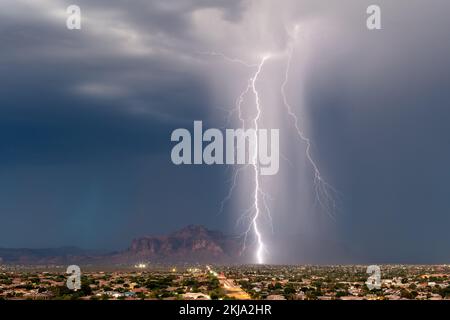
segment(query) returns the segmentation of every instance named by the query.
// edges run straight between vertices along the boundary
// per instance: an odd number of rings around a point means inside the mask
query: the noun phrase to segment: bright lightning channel
[[[253,170],[254,178],[253,205],[243,212],[242,216],[238,219],[237,223],[248,217],[250,222],[244,234],[244,240],[242,252],[246,250],[246,246],[248,234],[253,230],[256,240],[257,247],[256,252],[256,260],[258,264],[264,263],[264,252],[266,251],[262,233],[260,230],[259,223],[261,216],[261,203],[268,217],[273,232],[272,217],[267,201],[268,195],[262,189],[259,178],[259,165],[257,160],[258,154],[258,138],[257,131],[259,127],[258,123],[261,113],[260,99],[256,84],[265,63],[271,56],[266,54],[261,60],[259,64],[251,64],[239,59],[229,57],[222,53],[212,52],[203,52],[200,54],[204,54],[220,57],[229,62],[233,63],[237,63],[250,68],[257,68],[252,77],[248,81],[246,87],[236,99],[235,106],[229,113],[228,120],[233,113],[236,112],[244,130],[246,126],[246,121],[242,116],[242,104],[245,100],[245,96],[251,92],[255,99],[256,115],[252,122],[255,135],[255,143],[253,153],[253,157],[251,163],[237,169],[234,173],[229,191],[226,197],[222,201],[219,213],[224,210],[225,203],[231,199],[233,192],[236,187],[238,177],[241,171],[251,166]],[[314,172],[314,177],[315,199],[334,221],[334,213],[336,206],[333,195],[337,193],[335,189],[324,179],[311,153],[311,141],[305,134],[301,128],[300,122],[288,100],[285,89],[289,81],[289,76],[296,38],[297,38],[298,29],[297,25],[294,30],[294,35],[290,37],[291,40],[288,45],[286,50],[287,60],[284,80],[280,89],[283,103],[288,115],[292,118],[297,135],[306,146],[305,155]]]
[[[325,210],[332,220],[335,220],[334,213],[336,205],[333,195],[338,192],[323,178],[318,166],[311,155],[311,140],[308,138],[300,127],[299,120],[292,107],[288,101],[285,90],[289,80],[289,75],[294,49],[296,39],[298,31],[298,27],[296,25],[294,32],[294,36],[292,37],[287,50],[287,61],[284,80],[281,86],[281,92],[283,103],[289,116],[293,119],[293,123],[298,136],[306,145],[305,154],[308,161],[312,167],[314,173],[315,199]]]
[[[221,53],[211,52],[204,53],[213,56],[218,56],[229,62],[238,63],[248,67],[255,67],[256,71],[247,82],[247,86],[240,94],[236,100],[234,109],[230,112],[229,117],[232,113],[237,111],[239,119],[241,123],[242,129],[246,129],[246,121],[243,117],[242,106],[246,96],[251,92],[255,100],[256,114],[252,122],[255,136],[253,148],[250,152],[252,158],[249,165],[238,168],[235,172],[231,180],[232,184],[227,195],[222,201],[219,213],[223,212],[225,203],[230,200],[237,183],[237,179],[241,171],[251,166],[254,177],[253,203],[251,207],[244,211],[242,215],[238,220],[239,222],[248,217],[250,222],[244,234],[244,239],[242,252],[246,250],[246,244],[249,233],[253,230],[256,240],[257,249],[256,250],[256,262],[261,265],[264,261],[264,256],[265,248],[262,233],[259,226],[259,220],[261,216],[261,211],[260,202],[262,202],[263,207],[268,216],[270,224],[273,230],[271,213],[267,201],[268,195],[262,190],[259,178],[259,172],[258,153],[259,144],[257,132],[259,127],[258,123],[261,115],[260,99],[256,84],[265,63],[271,56],[265,55],[261,60],[259,64],[251,64],[239,59],[231,58]]]
[[[256,82],[264,64],[267,59],[269,59],[269,56],[264,56],[261,61],[256,72],[251,81],[253,94],[254,94],[257,113],[253,121],[254,123],[254,129],[255,139],[252,166],[253,164],[255,182],[254,197],[254,205],[255,213],[252,220],[253,229],[256,236],[257,244],[257,248],[256,257],[259,264],[263,263],[264,244],[262,238],[261,232],[259,230],[258,225],[258,221],[260,214],[259,201],[260,187],[259,176],[258,151],[259,144],[258,139],[258,121],[260,117],[261,112],[260,105],[259,94],[256,88]]]

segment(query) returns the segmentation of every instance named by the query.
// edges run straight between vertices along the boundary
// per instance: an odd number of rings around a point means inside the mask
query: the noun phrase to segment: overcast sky
[[[223,59],[217,52],[255,65],[267,52],[274,56],[265,66],[258,83],[263,107],[262,122],[280,129],[282,159],[279,174],[262,182],[270,195],[273,229],[263,224],[268,262],[322,262],[400,262],[423,263],[450,262],[450,188],[450,40],[450,4],[447,0],[345,1],[251,1],[223,0],[132,1],[36,1],[2,0],[0,10],[0,247],[51,247],[74,245],[86,248],[118,249],[127,247],[132,238],[150,234],[164,234],[193,223],[235,234],[243,231],[236,221],[252,189],[244,180],[219,215],[221,202],[228,192],[232,169],[225,166],[174,166],[170,159],[170,132],[179,127],[191,128],[194,120],[202,120],[205,127],[225,127],[228,114],[254,69]],[[327,182],[337,190],[332,193],[337,205],[331,215],[315,201],[312,168],[305,159],[305,145],[299,141],[281,102],[280,88],[284,78],[289,45],[294,49],[286,94],[312,144],[312,154]],[[72,3],[81,6],[82,30],[66,29],[66,7]],[[366,8],[375,1],[381,8],[382,30],[368,31]],[[290,36],[296,24],[300,32],[294,44]]]

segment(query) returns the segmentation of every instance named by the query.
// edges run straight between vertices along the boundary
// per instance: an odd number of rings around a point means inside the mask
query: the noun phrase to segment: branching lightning
[[[255,186],[254,187],[254,206],[255,212],[252,219],[252,224],[254,232],[256,236],[257,242],[257,250],[256,254],[258,264],[264,263],[263,262],[264,244],[262,238],[261,232],[259,230],[258,225],[258,221],[260,214],[260,206],[259,202],[260,188],[259,173],[258,154],[258,146],[259,146],[257,133],[258,129],[258,121],[260,117],[261,112],[259,94],[256,88],[256,82],[260,73],[265,62],[270,56],[266,56],[262,58],[262,59],[255,74],[252,79],[251,84],[253,93],[255,97],[255,101],[257,113],[253,121],[254,127],[255,140],[252,164],[254,171]]]
[[[334,213],[336,208],[336,203],[333,196],[337,192],[323,177],[318,167],[311,154],[311,140],[308,138],[300,127],[299,120],[292,107],[288,101],[285,90],[289,80],[289,76],[292,58],[293,56],[295,43],[298,32],[298,26],[296,26],[294,30],[294,35],[292,36],[287,49],[287,60],[284,80],[281,86],[281,93],[283,102],[288,114],[292,119],[297,135],[306,146],[305,155],[313,170],[314,178],[315,195],[316,195],[315,199],[325,210],[328,215],[335,221]]]
[[[262,213],[266,214],[273,232],[272,217],[268,203],[269,195],[262,190],[260,179],[260,170],[258,160],[258,134],[259,122],[262,111],[260,100],[260,95],[257,88],[257,82],[265,64],[271,57],[270,55],[263,56],[258,64],[249,63],[239,59],[229,57],[222,53],[212,52],[201,52],[205,54],[219,57],[231,63],[237,63],[249,68],[255,68],[255,71],[248,80],[245,88],[236,99],[235,103],[235,107],[230,110],[227,119],[228,123],[233,114],[237,112],[242,129],[246,129],[248,122],[252,123],[249,127],[254,128],[255,138],[254,150],[250,153],[254,156],[249,165],[245,165],[236,169],[230,181],[231,184],[228,193],[221,203],[219,213],[223,212],[226,203],[231,199],[238,182],[238,178],[242,171],[251,167],[253,179],[253,198],[252,205],[244,211],[237,221],[238,224],[245,220],[249,221],[243,235],[244,239],[242,252],[246,250],[247,239],[252,230],[256,241],[256,251],[255,256],[258,264],[265,263],[264,254],[266,250],[260,226]],[[284,80],[280,89],[283,103],[288,115],[292,118],[294,127],[299,138],[306,146],[305,155],[313,170],[314,178],[315,199],[325,210],[334,221],[335,202],[333,196],[336,191],[323,177],[311,153],[311,141],[305,134],[301,127],[300,122],[292,107],[288,101],[285,89],[289,80],[289,76],[298,27],[296,27],[294,35],[289,43],[286,51],[284,54],[287,58]],[[246,120],[243,116],[242,105],[247,95],[253,95],[256,114],[252,120]],[[292,167],[292,163],[283,155],[282,156]]]
[[[245,169],[251,166],[253,173],[254,183],[253,198],[253,202],[251,207],[244,211],[240,219],[238,219],[238,223],[244,219],[249,218],[250,222],[244,234],[244,240],[243,251],[245,251],[248,234],[253,230],[256,240],[257,245],[256,254],[256,260],[260,265],[264,261],[263,256],[265,249],[262,234],[259,227],[259,223],[261,212],[261,204],[269,218],[270,223],[272,220],[269,207],[267,204],[267,199],[268,195],[261,189],[258,158],[258,135],[259,121],[261,113],[260,100],[259,93],[257,89],[257,81],[265,63],[270,57],[265,55],[261,60],[259,64],[255,65],[257,67],[255,72],[248,81],[246,87],[236,100],[236,106],[230,113],[237,111],[243,130],[246,126],[246,121],[243,117],[242,106],[246,96],[251,92],[254,97],[256,111],[256,115],[251,121],[254,134],[254,139],[255,143],[252,147],[255,149],[251,151],[252,157],[250,164],[239,168],[234,173],[231,186],[227,195],[221,204],[220,212],[223,211],[225,203],[230,200],[237,183],[238,175]],[[237,62],[247,66],[254,66],[237,59],[230,58],[222,54],[218,54],[214,53],[213,55],[218,55],[231,62]]]

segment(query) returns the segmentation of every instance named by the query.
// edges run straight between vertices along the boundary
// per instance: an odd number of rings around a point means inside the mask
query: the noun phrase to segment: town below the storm
[[[212,265],[164,265],[141,263],[132,266],[112,267],[87,266],[81,268],[81,285],[79,290],[70,290],[67,285],[68,275],[66,271],[67,266],[58,265],[46,266],[2,265],[0,271],[0,299],[13,300],[60,300],[64,299],[103,300],[190,300],[230,299],[245,300],[251,299],[278,300],[400,300],[404,299],[433,300],[450,299],[450,265],[421,266],[417,265],[381,265],[381,285],[371,290],[367,284],[367,266],[360,265],[334,266],[283,266],[261,265],[220,266]]]

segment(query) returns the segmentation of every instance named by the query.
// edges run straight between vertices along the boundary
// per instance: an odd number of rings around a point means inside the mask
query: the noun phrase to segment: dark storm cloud
[[[2,220],[0,246],[43,246],[74,245],[115,248],[126,246],[132,237],[150,233],[162,233],[187,224],[207,221],[211,211],[216,210],[219,195],[212,195],[209,201],[193,202],[190,183],[202,180],[202,172],[185,170],[174,172],[169,157],[169,139],[172,129],[203,117],[208,104],[203,78],[190,56],[195,55],[193,39],[190,35],[190,12],[202,8],[215,7],[222,12],[225,19],[236,19],[240,12],[231,1],[212,4],[186,1],[176,3],[140,1],[126,9],[123,2],[79,1],[84,19],[81,32],[69,32],[65,26],[67,1],[13,1],[2,4],[0,15],[0,40],[2,47],[0,58],[0,137],[1,214]],[[207,191],[220,171],[210,171],[204,185]],[[194,216],[184,213],[183,207],[189,207],[198,213]],[[185,182],[173,183],[175,176]],[[170,200],[176,195],[177,202]]]
[[[185,51],[192,55],[193,51],[188,47],[190,24],[188,17],[191,11],[212,5],[199,2],[182,1],[174,3],[140,1],[124,11],[123,2],[111,1],[106,7],[103,2],[88,1],[78,3],[83,9],[83,31],[70,33],[65,27],[65,9],[70,3],[66,1],[22,2],[4,3],[0,21],[0,40],[2,44],[1,63],[1,128],[4,152],[2,162],[20,161],[21,153],[27,162],[26,150],[35,149],[42,153],[47,149],[53,153],[76,156],[80,148],[97,149],[122,149],[141,152],[156,152],[167,144],[168,127],[203,114],[202,108],[207,105],[203,79],[194,66],[180,60],[180,52]],[[217,2],[213,6],[223,10],[225,16],[234,17],[237,13],[232,2],[227,2],[231,9],[225,8],[223,2]],[[162,137],[157,141],[148,141],[149,137]]]

